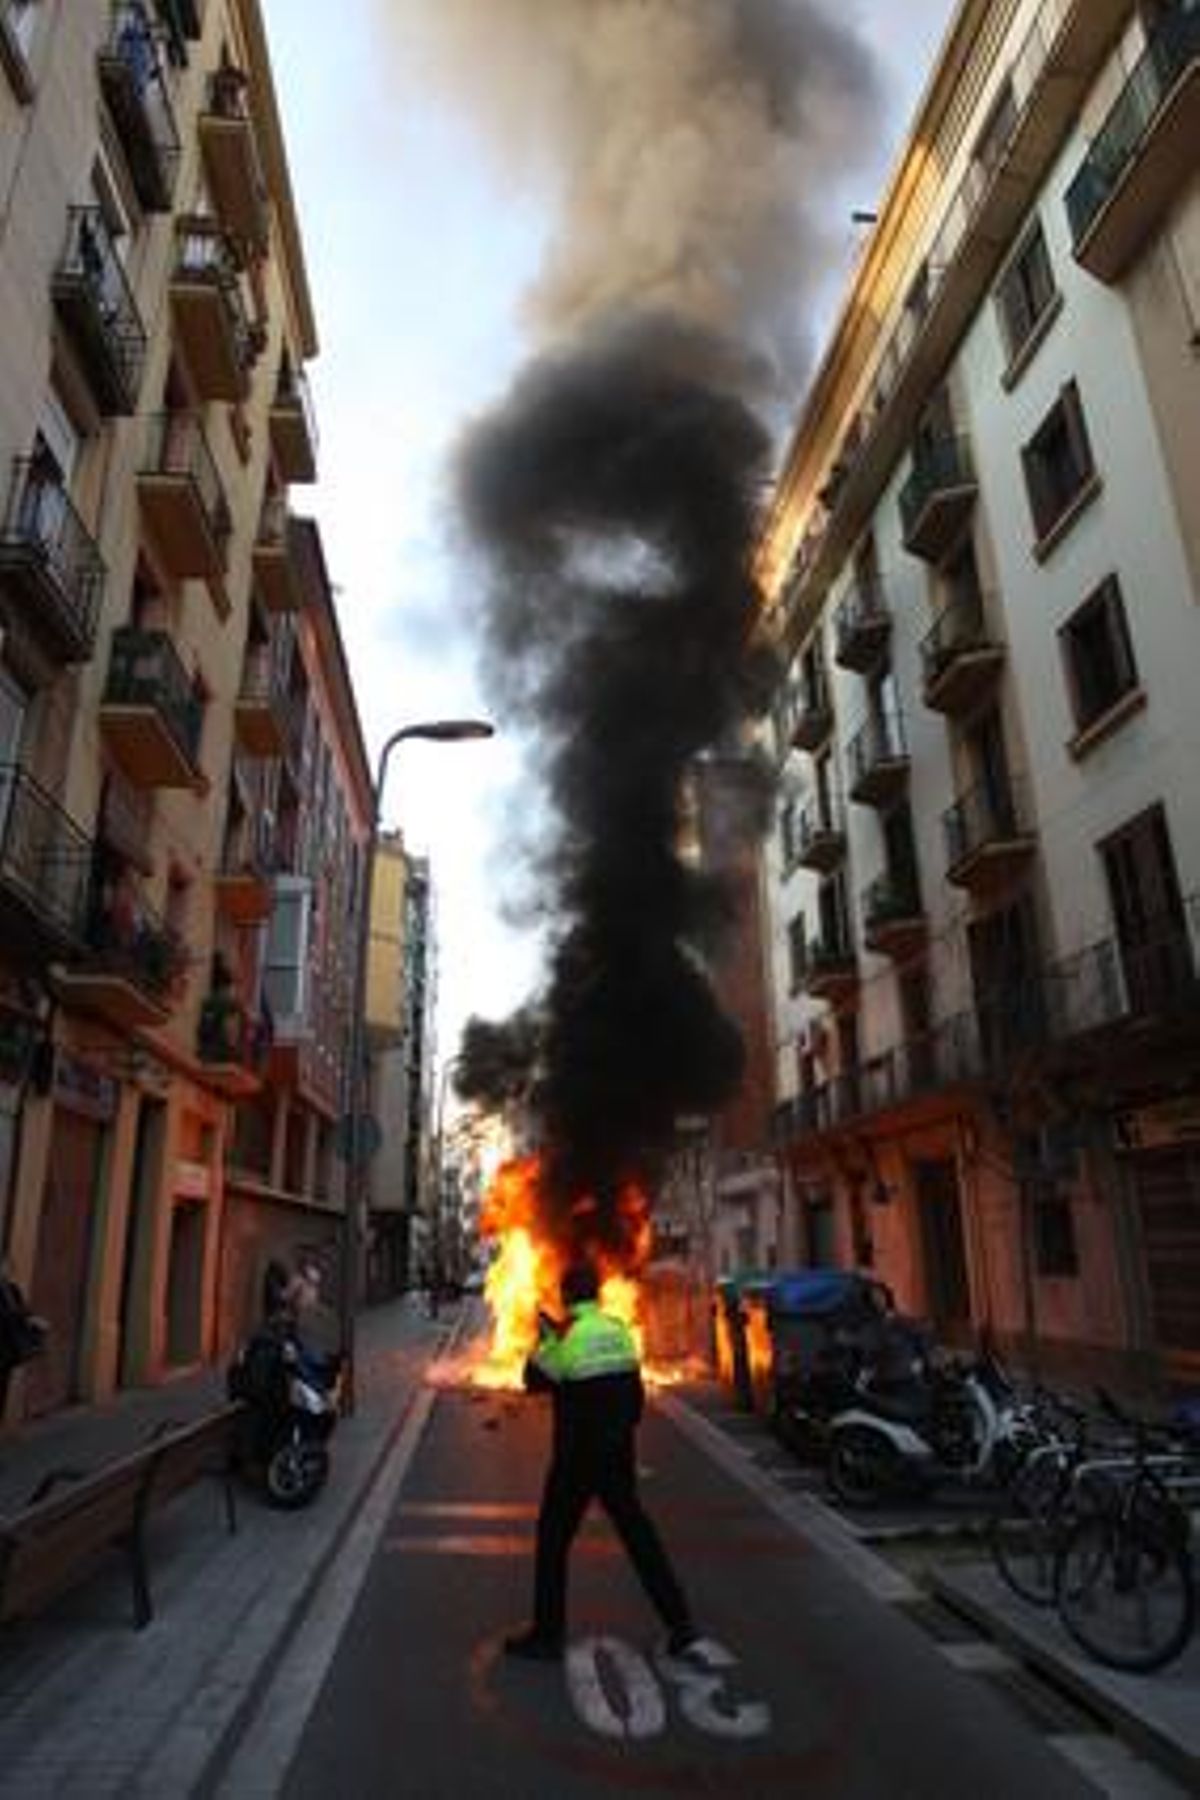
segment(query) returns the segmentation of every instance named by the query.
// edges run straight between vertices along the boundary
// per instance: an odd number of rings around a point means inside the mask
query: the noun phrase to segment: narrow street
[[[642,1432],[644,1491],[691,1590],[706,1636],[703,1671],[683,1673],[660,1659],[656,1625],[603,1519],[587,1522],[573,1562],[571,1647],[563,1667],[511,1663],[501,1654],[502,1637],[525,1618],[536,1503],[549,1422],[542,1404],[445,1387],[432,1392],[424,1431],[415,1438],[347,1618],[331,1613],[323,1647],[316,1620],[294,1668],[284,1664],[219,1791],[232,1796],[281,1791],[294,1800],[339,1792],[363,1796],[538,1796],[697,1792],[746,1796],[958,1796],[967,1781],[974,1796],[1080,1796],[1097,1792],[1005,1702],[954,1663],[896,1607],[871,1594],[694,1443],[655,1405]]]

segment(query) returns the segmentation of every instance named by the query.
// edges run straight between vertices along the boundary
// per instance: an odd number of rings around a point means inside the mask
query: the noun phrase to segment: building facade
[[[1046,1372],[1151,1382],[1193,1379],[1200,1366],[1200,799],[1193,686],[1200,659],[1200,7],[1111,0],[962,0],[790,445],[759,551],[767,624],[789,667],[774,726],[780,781],[778,827],[765,860],[776,1049],[776,1130],[800,1259],[872,1266],[951,1340],[984,1326]]]
[[[377,1299],[403,1292],[428,1254],[429,1226],[426,1217],[426,1174],[430,1152],[430,1110],[434,1049],[433,1024],[434,998],[430,867],[428,861],[406,850],[401,832],[384,832],[377,846],[371,912],[367,1026],[371,1063],[372,1109],[380,1127],[380,1146],[372,1161],[369,1183],[368,1291]]]
[[[313,909],[287,883],[328,881],[333,905],[354,903],[354,839],[364,823],[361,748],[343,666],[330,663],[332,608],[312,591],[313,531],[290,516],[290,486],[315,479],[315,435],[302,373],[317,339],[258,0],[174,0],[161,4],[26,0],[0,7],[0,456],[5,484],[0,546],[0,1181],[7,1262],[51,1327],[47,1353],[13,1385],[8,1415],[19,1419],[211,1358],[246,1320],[251,1295],[226,1165],[262,1171],[290,1194],[319,1191],[320,1131],[273,1117],[270,1160],[246,1163],[243,1112],[277,1079],[331,1111],[338,1082],[336,1028],[310,1011],[338,1000],[311,990],[294,1070],[278,1069],[294,1020],[278,990],[278,961]],[[331,765],[348,799],[330,850],[316,790]]]

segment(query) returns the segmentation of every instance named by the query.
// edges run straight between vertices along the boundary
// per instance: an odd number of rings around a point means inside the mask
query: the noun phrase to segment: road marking
[[[580,1721],[598,1735],[612,1739],[637,1741],[659,1736],[666,1726],[666,1708],[654,1674],[639,1651],[619,1638],[605,1635],[580,1639],[570,1644],[565,1661],[568,1692]],[[608,1665],[608,1673],[618,1677],[624,1708],[619,1712],[609,1697],[602,1669],[602,1658]]]
[[[1193,1790],[1179,1785],[1163,1771],[1140,1758],[1121,1740],[1102,1733],[1070,1733],[1052,1735],[1046,1740],[1076,1768],[1084,1774],[1108,1800],[1184,1800]]]
[[[1019,1666],[1016,1660],[1000,1646],[988,1641],[962,1641],[964,1642],[939,1643],[937,1647],[949,1662],[964,1672],[986,1674],[1010,1671]]]
[[[663,1651],[655,1657],[658,1678],[640,1651],[620,1638],[608,1634],[577,1639],[568,1647],[565,1669],[568,1693],[580,1721],[599,1736],[623,1741],[644,1740],[663,1734],[669,1716],[660,1684],[674,1694],[680,1713],[694,1728],[709,1736],[744,1741],[768,1736],[772,1726],[771,1708],[763,1701],[732,1702],[725,1692],[725,1675],[737,1666],[737,1659],[727,1648],[708,1636],[697,1641],[685,1656],[673,1657]]]
[[[737,1666],[736,1657],[714,1639],[706,1637],[695,1641],[685,1657],[673,1657],[664,1652],[657,1658],[660,1674],[676,1688],[681,1711],[691,1724],[707,1734],[724,1738],[743,1740],[765,1736],[771,1730],[771,1712],[766,1702],[750,1701],[731,1706],[724,1694],[723,1673]]]

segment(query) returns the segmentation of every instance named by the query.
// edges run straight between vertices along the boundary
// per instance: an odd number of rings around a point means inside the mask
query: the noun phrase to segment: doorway
[[[199,1362],[202,1354],[202,1296],[206,1206],[201,1202],[177,1201],[173,1209],[167,1283],[166,1360],[175,1367]]]
[[[926,1280],[927,1310],[939,1337],[951,1342],[969,1338],[971,1323],[970,1291],[957,1167],[952,1159],[920,1161],[912,1166],[917,1200]]]

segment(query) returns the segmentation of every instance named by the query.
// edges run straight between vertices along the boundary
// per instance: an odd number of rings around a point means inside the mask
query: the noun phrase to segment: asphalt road
[[[500,1654],[503,1635],[526,1620],[536,1502],[549,1435],[545,1402],[452,1389],[439,1393],[379,1538],[283,1786],[287,1800],[326,1800],[335,1792],[363,1800],[562,1800],[610,1794],[721,1794],[749,1800],[780,1796],[835,1800],[1066,1800],[1096,1791],[985,1684],[954,1668],[917,1626],[860,1586],[652,1408],[642,1432],[643,1491],[683,1575],[705,1635],[705,1670],[682,1675],[657,1652],[659,1628],[603,1518],[590,1519],[576,1547],[571,1588],[571,1647],[564,1666],[514,1664]]]

